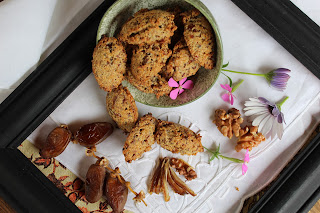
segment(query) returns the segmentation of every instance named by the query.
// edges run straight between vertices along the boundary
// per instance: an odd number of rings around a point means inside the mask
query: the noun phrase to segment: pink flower
[[[176,89],[173,89],[170,93],[170,98],[174,100],[176,99],[178,95],[180,95],[183,91],[184,93],[184,89],[192,89],[193,87],[193,82],[190,80],[187,81],[187,78],[185,78],[179,81],[179,83],[178,83],[172,78],[170,78],[168,82],[168,85],[171,87],[176,87]]]
[[[232,93],[232,89],[229,84],[224,84],[226,85],[220,84],[220,86],[224,89],[228,91],[226,94],[224,94],[221,96],[224,101],[226,102],[230,102],[231,105],[233,105],[235,96]]]
[[[249,163],[250,159],[249,153],[249,149],[247,149],[245,156],[243,161],[244,161],[242,165],[242,175],[243,175],[247,172],[248,168],[249,167],[245,164],[248,163]]]

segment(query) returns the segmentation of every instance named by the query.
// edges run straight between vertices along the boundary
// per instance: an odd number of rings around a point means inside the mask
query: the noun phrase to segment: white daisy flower
[[[266,138],[271,136],[271,140],[277,135],[280,140],[283,135],[284,128],[283,127],[283,123],[285,123],[283,114],[281,111],[281,106],[288,98],[287,96],[281,103],[277,104],[272,103],[266,99],[262,97],[256,98],[249,98],[250,101],[246,101],[244,110],[246,111],[244,115],[249,116],[253,126],[258,126],[258,132],[261,132]]]

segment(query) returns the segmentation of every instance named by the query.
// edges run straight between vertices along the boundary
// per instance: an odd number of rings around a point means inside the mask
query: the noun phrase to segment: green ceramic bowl
[[[186,90],[175,100],[170,99],[168,96],[163,96],[157,99],[154,94],[149,94],[142,92],[134,87],[129,82],[125,81],[122,82],[123,85],[128,87],[135,100],[144,104],[157,107],[176,107],[190,103],[202,97],[205,93],[209,91],[216,81],[220,73],[223,62],[223,51],[222,42],[218,28],[218,27],[212,15],[205,5],[199,0],[118,0],[106,11],[100,23],[97,34],[97,41],[99,41],[102,35],[106,34],[109,37],[115,37],[119,32],[122,26],[134,13],[143,8],[154,9],[165,9],[178,6],[184,10],[188,10],[196,8],[208,19],[215,33],[216,43],[216,65],[214,69],[208,70],[202,68],[193,76],[189,78],[194,82],[194,88],[191,90]]]

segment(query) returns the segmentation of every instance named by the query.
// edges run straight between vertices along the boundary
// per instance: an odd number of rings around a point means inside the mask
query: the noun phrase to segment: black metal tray
[[[114,0],[109,0],[104,2],[27,78],[0,106],[0,196],[19,212],[81,212],[78,208],[53,185],[17,148],[70,93],[91,73],[91,57],[95,42],[96,32],[101,18],[106,10],[110,7]],[[288,0],[231,0],[246,13],[313,73],[320,79],[320,28],[293,4]],[[320,134],[318,134],[294,159],[281,173],[279,177],[266,192],[264,196],[251,208],[250,212],[307,212],[319,198],[320,192]]]

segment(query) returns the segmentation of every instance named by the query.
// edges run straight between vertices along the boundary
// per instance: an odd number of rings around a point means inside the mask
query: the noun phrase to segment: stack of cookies
[[[95,49],[93,54],[92,67],[94,75],[100,87],[109,92],[118,87],[125,78],[135,87],[145,93],[154,93],[157,98],[170,93],[171,89],[167,82],[171,78],[177,81],[195,75],[201,66],[207,69],[213,69],[215,64],[215,37],[211,25],[204,16],[202,16],[198,10],[194,10],[183,12],[179,9],[175,9],[171,11],[142,9],[136,13],[123,25],[117,38],[111,37],[102,37]]]

